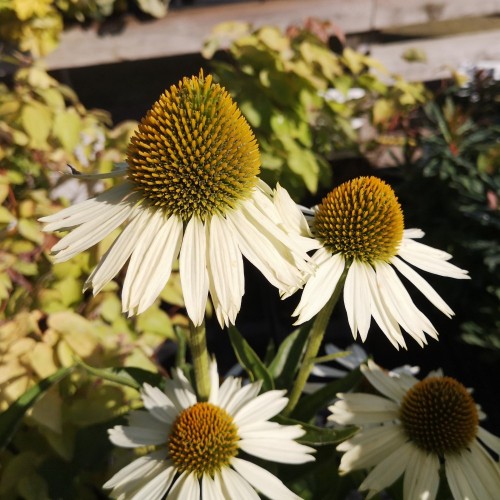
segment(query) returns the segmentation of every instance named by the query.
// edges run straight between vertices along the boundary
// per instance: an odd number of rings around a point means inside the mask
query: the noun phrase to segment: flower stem
[[[313,324],[309,333],[309,339],[304,356],[303,360],[291,391],[288,404],[283,411],[283,415],[289,416],[297,404],[314,365],[326,331],[333,310],[340,297],[344,282],[347,275],[347,265],[339,281],[334,292],[328,301],[315,317]]]
[[[190,319],[189,321],[190,332],[189,339],[189,344],[193,362],[196,387],[197,394],[200,401],[207,401],[209,397],[210,389],[209,358],[206,340],[206,335],[205,322],[196,327]]]

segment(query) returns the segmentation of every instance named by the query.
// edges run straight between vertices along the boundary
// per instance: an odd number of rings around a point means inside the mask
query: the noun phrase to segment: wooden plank
[[[382,62],[391,73],[399,74],[411,81],[428,81],[451,77],[452,71],[457,69],[464,64],[474,64],[487,62],[500,63],[500,30],[487,32],[431,39],[415,40],[386,44],[374,44],[369,47],[371,55]],[[422,63],[418,62],[411,63],[402,59],[401,54],[410,49],[417,49],[425,52],[428,61]]]
[[[472,14],[476,16],[500,13],[500,0],[485,0],[478,2],[467,0],[263,0],[230,4],[172,10],[165,18],[142,23],[131,17],[126,18],[125,27],[120,33],[99,36],[95,28],[83,29],[78,26],[63,33],[60,46],[45,59],[49,69],[68,68],[173,56],[200,52],[204,41],[218,23],[236,20],[250,22],[254,27],[273,25],[283,29],[292,24],[301,24],[309,17],[330,21],[347,34],[366,32],[376,29],[381,30],[403,25],[445,20]],[[467,31],[467,22],[463,27]]]
[[[60,46],[45,59],[49,69],[78,67],[108,63],[145,59],[200,52],[204,41],[212,31],[213,27],[222,22],[238,20],[248,22],[257,27],[264,25],[274,25],[283,29],[292,24],[301,24],[309,17],[330,20],[342,29],[347,26],[354,31],[363,31],[371,24],[371,7],[374,0],[357,0],[353,3],[349,2],[329,0],[270,0],[264,1],[175,10],[170,11],[165,18],[145,23],[129,18],[125,28],[118,36],[108,35],[100,37],[94,29],[86,30],[76,27],[63,33]]]
[[[430,21],[440,21],[470,16],[480,16],[491,15],[500,13],[500,0],[483,0],[479,1],[469,0],[377,0],[377,7],[374,15],[373,24],[373,29],[382,29],[399,26],[414,24],[426,23]]]

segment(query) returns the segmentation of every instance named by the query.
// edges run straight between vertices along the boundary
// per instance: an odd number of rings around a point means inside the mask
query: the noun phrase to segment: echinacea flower
[[[487,451],[486,446],[498,455],[500,451],[500,439],[479,426],[479,420],[484,416],[478,409],[470,393],[461,383],[450,377],[432,375],[421,381],[408,374],[403,374],[398,378],[391,377],[372,361],[366,365],[362,365],[362,371],[370,383],[381,395],[354,393],[337,394],[340,400],[328,409],[333,413],[328,418],[337,424],[361,426],[361,431],[338,446],[337,450],[344,452],[339,469],[342,475],[358,469],[371,469],[359,489],[369,491],[369,497],[389,486],[404,474],[403,490],[404,499],[420,499],[433,500],[436,496],[439,486],[441,466],[443,467],[450,490],[455,500],[497,500],[500,490],[500,466]]]
[[[450,318],[454,312],[424,278],[411,267],[442,276],[460,279],[469,278],[467,272],[447,262],[451,258],[450,254],[415,241],[424,235],[420,229],[404,229],[403,213],[394,191],[387,183],[375,177],[359,177],[342,184],[330,192],[314,210],[310,221],[312,234],[322,244],[311,259],[318,269],[307,281],[299,303],[293,315],[298,317],[296,324],[301,324],[316,315],[331,298],[340,280],[345,276],[343,295],[349,325],[355,340],[359,332],[362,342],[367,338],[372,316],[382,331],[396,348],[406,347],[400,326],[422,346],[427,342],[425,334],[437,339],[437,333],[430,321],[416,306],[398,275],[397,271],[421,291],[432,304]]]
[[[210,371],[211,390],[208,402],[199,402],[192,387],[180,369],[174,370],[172,379],[167,380],[164,392],[147,384],[143,386],[141,393],[146,411],[138,410],[130,414],[128,426],[117,426],[109,431],[111,441],[118,446],[128,448],[150,447],[152,451],[138,458],[115,474],[103,487],[111,490],[112,498],[160,500],[165,496],[185,500],[216,499],[259,499],[256,489],[273,500],[301,500],[282,481],[260,466],[240,456],[241,452],[266,460],[283,463],[296,464],[314,461],[313,449],[294,441],[305,433],[299,425],[284,426],[268,420],[280,412],[286,405],[285,391],[273,390],[259,395],[261,381],[242,386],[240,378],[227,377],[219,388],[216,362],[212,362]]]
[[[89,200],[41,219],[45,231],[72,230],[52,248],[56,262],[65,261],[96,244],[120,226],[124,227],[84,285],[97,294],[129,261],[122,292],[123,311],[131,315],[145,311],[157,298],[169,279],[174,262],[179,258],[180,279],[188,315],[196,327],[202,323],[209,292],[213,302],[217,317],[222,326],[234,323],[244,292],[243,255],[262,272],[269,282],[286,295],[302,284],[304,270],[309,269],[307,251],[317,246],[316,242],[288,232],[273,199],[274,193],[258,176],[260,169],[260,154],[253,132],[226,90],[201,73],[199,77],[185,78],[162,95],[142,120],[130,141],[126,167],[112,174],[127,176],[125,181]],[[287,199],[288,193],[281,193],[279,199]],[[293,218],[302,216],[297,208]]]

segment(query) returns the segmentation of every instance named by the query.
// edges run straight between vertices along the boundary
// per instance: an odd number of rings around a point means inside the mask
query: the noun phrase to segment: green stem
[[[193,362],[196,387],[197,394],[200,401],[207,401],[209,397],[210,387],[209,357],[207,348],[205,324],[204,321],[201,325],[195,326],[190,319],[189,321],[190,331],[189,340],[189,344]]]
[[[316,361],[317,355],[321,346],[330,318],[334,308],[340,297],[344,282],[347,274],[348,266],[346,268],[339,281],[334,292],[329,300],[316,316],[309,334],[309,339],[304,356],[303,360],[291,391],[288,404],[283,411],[284,416],[289,416],[297,404]]]

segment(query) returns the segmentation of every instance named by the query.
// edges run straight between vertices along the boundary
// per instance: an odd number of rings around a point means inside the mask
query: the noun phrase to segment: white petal
[[[149,208],[145,208],[149,216],[143,218],[144,226],[142,233],[138,242],[132,252],[128,266],[123,286],[122,295],[122,310],[132,315],[136,312],[144,292],[148,284],[146,274],[150,264],[145,258],[148,251],[152,246],[156,236],[165,222],[165,217],[163,212]]]
[[[181,369],[174,369],[172,373],[172,378],[165,383],[164,391],[168,399],[175,405],[176,409],[180,412],[196,403],[197,399],[194,389],[183,373]]]
[[[134,211],[132,218],[127,224],[112,245],[103,256],[98,264],[86,281],[84,286],[84,290],[91,286],[95,296],[110,280],[114,278],[119,271],[123,267],[141,238],[149,216],[148,212],[138,205]]]
[[[344,302],[351,331],[356,340],[358,331],[363,342],[365,341],[370,326],[371,314],[371,298],[369,285],[367,281],[367,273],[372,271],[371,267],[367,264],[360,262],[354,259],[348,271],[343,292]]]
[[[387,263],[378,263],[376,269],[377,282],[384,301],[387,305],[397,322],[418,342],[421,347],[427,343],[425,332],[437,339],[437,332],[425,315],[416,307],[406,289],[401,282],[394,270]]]
[[[407,460],[406,469],[403,486],[405,499],[435,500],[439,486],[439,478],[440,465],[438,457],[432,453],[427,453],[412,445],[410,455]]]
[[[399,345],[406,349],[405,341],[401,333],[398,322],[394,317],[391,311],[387,306],[379,289],[376,279],[376,274],[374,270],[371,266],[365,265],[362,269],[365,274],[365,280],[369,288],[371,299],[371,314],[380,328],[396,349],[399,349]]]
[[[105,210],[106,212],[91,220],[86,222],[74,229],[57,243],[51,250],[55,256],[54,260],[57,262],[63,262],[68,260],[79,253],[91,247],[101,241],[124,222],[128,218],[133,214],[134,206],[135,203],[124,202]]]
[[[443,251],[439,250],[409,239],[410,240],[403,240],[402,244],[398,252],[398,255],[414,266],[427,272],[446,277],[458,279],[470,279],[466,270],[461,269],[446,261],[453,256]]]
[[[255,399],[259,393],[262,386],[262,381],[258,381],[254,383],[248,384],[240,388],[240,383],[237,382],[242,379],[235,379],[237,388],[236,392],[224,391],[224,395],[222,395],[222,391],[224,384],[221,387],[220,405],[229,413],[233,415],[246,405],[251,401],[255,400]],[[233,389],[236,389],[235,385]]]
[[[355,425],[367,423],[382,423],[386,421],[394,420],[398,417],[399,411],[399,405],[396,403],[384,397],[365,393],[339,393],[336,397],[341,398],[328,408],[334,414],[328,419],[340,424],[351,424]]]
[[[290,249],[282,242],[290,240],[285,233],[262,215],[259,220],[252,218],[249,214],[245,204],[242,204],[241,209],[232,211],[227,214],[227,223],[232,229],[233,234],[237,236],[238,245],[242,253],[266,278],[272,285],[282,290],[295,287],[302,281],[302,275],[296,264],[295,259]],[[252,203],[246,203],[252,208]]]
[[[174,468],[170,467],[156,474],[148,480],[146,484],[131,497],[130,500],[141,500],[145,499],[152,500],[161,500],[169,488],[174,478],[176,472]]]
[[[371,360],[368,360],[366,365],[361,365],[361,370],[372,386],[376,388],[381,393],[396,402],[399,403],[406,394],[407,390],[399,381],[399,379],[392,378],[385,373],[378,365]],[[418,380],[414,379],[416,384]]]
[[[273,201],[286,227],[297,234],[308,237],[312,237],[307,221],[298,207],[291,197],[286,189],[277,184],[275,190]]]
[[[225,500],[225,495],[223,494],[220,481],[216,475],[213,480],[208,474],[204,474],[201,479],[201,495],[204,500]]]
[[[178,411],[172,403],[158,387],[154,387],[146,383],[145,383],[141,390],[141,397],[145,407],[152,416],[161,422],[171,425],[178,415]]]
[[[210,390],[208,402],[209,402],[215,405],[220,406],[219,401],[219,377],[216,359],[212,358],[209,368]]]
[[[135,460],[120,470],[109,479],[102,487],[106,489],[114,488],[124,483],[128,483],[133,482],[146,476],[152,471],[157,469],[159,467],[167,467],[165,461],[161,459],[161,455],[165,456],[165,449],[160,452],[157,452],[143,456]]]
[[[234,323],[241,306],[242,297],[244,293],[244,272],[242,255],[230,226],[223,217],[214,216],[207,225],[207,234],[209,253],[209,264],[208,269],[209,273],[210,291],[218,319],[221,327],[227,326]]]
[[[481,427],[478,428],[477,436],[481,442],[485,444],[488,448],[495,452],[498,455],[500,455],[500,438],[494,435],[485,429]]]
[[[147,422],[145,416],[141,426],[134,425],[128,426],[116,426],[108,431],[110,441],[117,446],[131,448],[153,445],[159,445],[165,443],[168,436],[168,428],[165,424],[161,423],[146,412],[140,412],[147,414],[149,418]]]
[[[169,500],[201,500],[201,490],[199,482],[195,474],[183,472],[175,482],[172,488],[169,492],[168,497]]]
[[[250,500],[260,500],[259,496],[249,483],[239,474],[228,467],[224,467],[215,477],[219,479],[226,500],[230,500],[242,498]]]
[[[387,454],[385,458],[374,467],[359,487],[360,490],[380,491],[394,483],[403,473],[407,465],[409,453],[413,445],[406,443],[399,448],[397,450]]]
[[[368,468],[377,465],[389,455],[397,451],[404,445],[407,440],[398,425],[384,425],[363,431],[355,436],[356,439],[346,441],[337,446],[338,451],[346,451],[342,457],[339,469],[339,474],[344,474],[354,470]]]
[[[314,457],[310,454],[315,451],[314,449],[298,443],[289,439],[278,439],[271,434],[263,438],[259,439],[255,438],[247,439],[242,439],[239,443],[239,448],[252,455],[267,460],[281,463],[298,464],[314,461]]]
[[[179,259],[179,266],[181,283],[186,307],[188,315],[193,322],[195,326],[201,325],[204,319],[205,312],[208,293],[208,276],[206,259],[207,257],[207,246],[205,228],[203,223],[198,217],[194,216],[189,222],[185,232]]]
[[[39,219],[40,222],[46,223],[43,230],[46,232],[51,231],[68,229],[86,222],[93,219],[97,215],[117,204],[132,191],[132,183],[124,182],[102,193],[95,197],[80,203],[75,204],[56,213]]]
[[[276,415],[286,406],[288,399],[282,396],[287,392],[283,390],[274,390],[263,393],[242,407],[233,414],[234,423],[239,427],[241,427],[248,423],[253,423],[262,420],[267,420]]]
[[[447,316],[450,317],[454,315],[453,311],[425,279],[404,262],[397,257],[391,260],[391,264],[395,266],[399,272],[405,276],[432,304]]]
[[[144,257],[143,265],[140,272],[136,277],[138,280],[143,281],[147,284],[140,299],[137,309],[137,313],[139,314],[151,306],[157,298],[165,286],[170,276],[173,265],[178,256],[182,240],[182,234],[183,230],[182,221],[174,216],[170,216],[160,227]]]
[[[314,275],[309,278],[303,290],[300,302],[292,315],[299,316],[294,325],[302,324],[307,321],[317,314],[325,305],[332,296],[345,267],[345,261],[339,254],[335,255],[331,255],[326,249],[321,249],[314,256],[313,261],[317,254],[319,258],[327,255],[327,259],[322,262],[317,269]]]
[[[239,474],[245,478],[249,483],[265,495],[271,500],[300,500],[300,498],[290,490],[276,477],[266,470],[248,461],[236,458],[232,458],[232,465]]]

